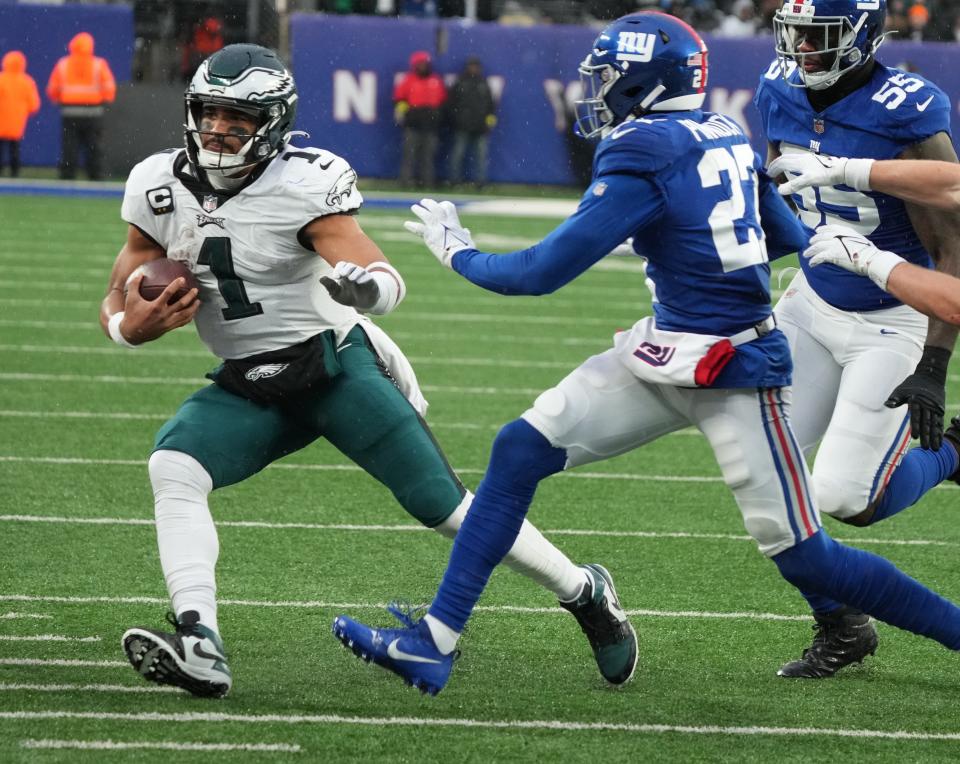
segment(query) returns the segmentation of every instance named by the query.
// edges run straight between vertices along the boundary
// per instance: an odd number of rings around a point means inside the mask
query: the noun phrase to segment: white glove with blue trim
[[[411,210],[422,222],[405,221],[404,226],[408,231],[422,237],[426,245],[442,264],[452,269],[452,258],[458,252],[465,249],[477,249],[469,230],[463,227],[459,220],[455,205],[449,201],[439,202],[426,198],[411,206]]]

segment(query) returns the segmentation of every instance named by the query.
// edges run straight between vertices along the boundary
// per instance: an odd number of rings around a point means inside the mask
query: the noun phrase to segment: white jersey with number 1
[[[356,212],[362,204],[355,173],[344,159],[319,148],[287,149],[268,164],[254,181],[235,194],[220,194],[195,180],[184,150],[154,154],[134,167],[127,181],[121,215],[126,222],[137,227],[166,251],[168,258],[183,261],[199,279],[201,307],[195,320],[200,339],[219,358],[240,358],[293,345],[331,328],[341,337],[361,319],[355,310],[333,301],[318,279],[332,270],[301,235],[304,227],[317,218],[332,214]]]

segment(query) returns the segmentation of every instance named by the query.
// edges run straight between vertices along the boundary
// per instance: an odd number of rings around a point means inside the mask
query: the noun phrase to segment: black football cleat
[[[186,690],[196,696],[219,698],[225,696],[232,687],[232,677],[224,653],[223,644],[218,634],[200,623],[196,611],[186,611],[178,621],[171,612],[167,618],[176,631],[172,633],[143,628],[131,628],[122,636],[122,646],[131,664],[144,679],[163,685],[173,685]]]
[[[786,663],[778,670],[778,676],[790,678],[802,678],[815,679],[831,677],[839,670],[853,663],[861,663],[864,658],[875,653],[878,643],[878,634],[870,616],[849,608],[843,608],[830,614],[814,614],[815,622],[813,628],[815,633],[812,645],[804,651],[800,659]]]
[[[587,573],[590,581],[575,601],[558,603],[573,614],[589,642],[600,673],[609,685],[616,687],[626,684],[634,675],[638,658],[637,637],[619,601],[610,573],[600,564],[587,564],[581,566]]]

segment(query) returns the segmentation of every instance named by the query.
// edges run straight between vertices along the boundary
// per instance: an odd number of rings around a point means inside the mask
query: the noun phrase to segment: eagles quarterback
[[[472,501],[422,420],[427,407],[410,364],[396,345],[364,315],[389,313],[404,298],[404,281],[353,217],[362,204],[355,173],[345,160],[324,149],[290,147],[298,96],[292,75],[272,50],[242,43],[223,48],[201,64],[185,93],[185,149],[156,153],[133,168],[126,184],[121,216],[128,224],[127,239],[114,264],[100,318],[105,332],[120,345],[135,348],[193,320],[203,343],[224,362],[209,376],[214,382],[190,396],[158,433],[149,463],[161,565],[173,606],[172,632],[136,627],[123,634],[122,645],[132,665],[146,680],[179,686],[198,696],[222,697],[233,683],[217,621],[215,568],[219,552],[217,532],[207,505],[210,491],[241,481],[322,436],[390,490],[416,520],[452,538]],[[619,604],[609,573],[600,565],[575,566],[530,525],[525,525],[510,553],[510,566],[553,591],[586,632],[602,675],[614,685],[631,677],[637,658],[635,634]],[[139,296],[140,265],[164,257],[181,261],[197,277],[199,288],[170,303],[184,279],[175,279],[161,296],[151,302]]]
[[[802,267],[775,308],[778,323],[790,342],[794,363],[793,423],[802,449],[808,454],[819,444],[812,472],[813,488],[820,510],[850,525],[867,526],[902,511],[943,480],[960,476],[957,448],[960,431],[949,431],[943,442],[944,385],[958,328],[905,305],[867,278],[829,263],[816,268],[808,258],[801,258]],[[773,18],[777,58],[762,77],[755,98],[768,142],[771,175],[780,175],[783,164],[771,160],[794,161],[797,157],[957,160],[950,137],[950,100],[938,87],[920,75],[885,66],[875,58],[884,38],[886,0],[787,0]],[[883,250],[893,250],[912,264],[960,273],[960,214],[929,209],[840,181],[801,188],[791,197],[808,235],[842,224]],[[849,603],[805,592],[815,618],[815,640],[799,659],[783,665],[778,673],[784,677],[823,678],[875,652],[878,632],[867,616]],[[911,436],[920,438],[920,447],[907,451]]]
[[[451,203],[426,199],[412,209],[419,219],[406,224],[443,264],[478,286],[502,294],[548,294],[574,279],[628,237],[649,259],[647,274],[657,288],[653,314],[615,336],[612,348],[589,359],[537,399],[531,409],[502,428],[494,441],[487,471],[455,542],[441,586],[423,620],[403,619],[404,629],[375,629],[342,614],[334,620],[333,634],[357,654],[377,662],[425,692],[440,692],[451,674],[457,641],[494,568],[512,544],[541,481],[564,470],[616,456],[692,424],[706,437],[739,507],[745,527],[784,578],[800,590],[845,603],[953,649],[960,649],[960,609],[878,556],[837,543],[822,529],[806,466],[791,427],[791,359],[788,342],[771,313],[768,258],[802,249],[808,238],[768,177],[739,124],[724,116],[702,111],[708,72],[706,46],[694,30],[675,17],[656,11],[623,16],[602,31],[579,68],[585,96],[579,103],[580,133],[601,138],[595,153],[593,179],[574,214],[532,248],[500,255],[479,251]]]

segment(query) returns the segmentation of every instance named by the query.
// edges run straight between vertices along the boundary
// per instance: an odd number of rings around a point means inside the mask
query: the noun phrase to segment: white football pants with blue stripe
[[[773,556],[814,535],[822,525],[809,488],[809,474],[790,426],[789,388],[759,389],[729,389],[679,388],[653,384],[638,379],[620,363],[613,349],[588,359],[553,388],[541,394],[523,417],[554,446],[567,449],[567,469],[616,456],[655,440],[661,436],[692,425],[698,428],[710,443],[726,483],[733,492],[746,528],[764,554]]]
[[[862,314],[835,309],[815,294],[800,271],[775,308],[779,327],[788,338],[794,363],[792,419],[797,440],[808,457],[820,443],[812,469],[812,486],[821,512],[842,519],[860,514],[881,494],[910,445],[909,411],[906,405],[892,410],[883,404],[896,387],[913,372],[921,356],[927,329],[927,317],[906,305]]]

